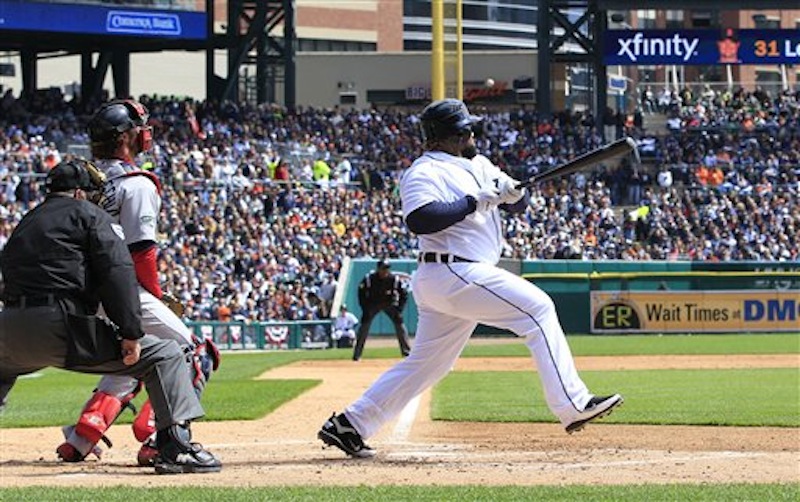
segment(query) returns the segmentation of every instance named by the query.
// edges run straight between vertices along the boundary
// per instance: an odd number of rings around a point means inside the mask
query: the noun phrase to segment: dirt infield
[[[362,360],[359,364],[348,361],[306,361],[278,368],[261,376],[267,379],[314,378],[323,383],[262,419],[243,422],[195,423],[195,436],[224,461],[223,473],[186,476],[158,476],[134,465],[137,446],[126,426],[116,426],[109,432],[116,445],[99,460],[75,465],[57,462],[53,451],[62,438],[58,428],[0,429],[0,487],[38,485],[73,486],[128,485],[137,486],[206,485],[240,487],[280,485],[373,485],[384,484],[419,485],[480,484],[487,485],[692,483],[745,482],[749,483],[800,482],[800,434],[797,428],[681,427],[593,424],[577,435],[566,435],[558,424],[499,424],[436,422],[429,420],[429,392],[421,396],[369,443],[380,453],[372,460],[351,460],[335,449],[323,449],[314,435],[327,415],[355,399],[378,375],[396,361],[386,360]],[[580,370],[683,368],[800,367],[800,355],[769,355],[765,356],[675,356],[595,357],[575,358]],[[511,371],[532,369],[528,358],[461,358],[455,367],[457,371]]]

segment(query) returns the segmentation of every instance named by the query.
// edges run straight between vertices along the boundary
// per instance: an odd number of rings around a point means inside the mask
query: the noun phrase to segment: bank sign
[[[617,333],[692,333],[725,332],[789,332],[800,334],[800,297],[797,290],[741,291],[714,291],[595,291],[591,293],[591,331],[598,333],[610,332]]]
[[[757,30],[753,29],[731,30],[702,30],[609,30],[604,33],[603,43],[604,65],[706,65],[729,64],[800,64],[800,30]]]
[[[0,30],[35,31],[98,35],[146,37],[202,40],[206,38],[206,13],[201,11],[169,10],[165,9],[155,10],[111,8],[99,5],[74,4],[69,2],[57,3],[49,3],[0,0]]]

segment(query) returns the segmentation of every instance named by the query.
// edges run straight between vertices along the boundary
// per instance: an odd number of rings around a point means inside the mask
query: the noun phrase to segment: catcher
[[[0,265],[6,284],[3,299],[6,307],[0,312],[0,408],[18,377],[51,366],[79,372],[138,378],[144,381],[158,416],[156,443],[160,453],[154,464],[156,473],[165,474],[219,472],[222,465],[215,456],[191,441],[190,421],[205,414],[193,388],[185,354],[174,341],[143,334],[139,296],[131,258],[111,218],[94,204],[102,190],[102,175],[88,161],[74,160],[61,163],[49,172],[46,182],[47,199],[27,213],[11,235],[0,259]],[[96,316],[99,302],[104,304],[108,317]]]
[[[183,347],[193,366],[193,386],[200,397],[212,371],[219,367],[219,353],[211,340],[199,341],[180,319],[184,307],[177,300],[162,291],[158,278],[156,233],[161,204],[160,183],[155,175],[136,166],[133,161],[139,153],[148,151],[152,145],[152,130],[148,123],[149,114],[144,105],[133,99],[109,101],[96,111],[88,125],[92,154],[98,167],[106,177],[101,206],[123,230],[125,242],[133,258],[142,312],[142,327],[145,333],[164,339],[174,340]],[[110,447],[111,443],[104,434],[127,406],[136,412],[130,403],[143,387],[138,380],[126,376],[106,375],[100,381],[92,396],[86,404],[76,424],[62,428],[66,439],[57,449],[58,457],[67,462],[81,462],[91,453],[100,458],[102,451],[97,444],[102,440]],[[133,434],[142,444],[136,459],[140,466],[152,465],[158,454],[154,425],[156,421],[151,403],[147,400],[137,414],[133,424]]]

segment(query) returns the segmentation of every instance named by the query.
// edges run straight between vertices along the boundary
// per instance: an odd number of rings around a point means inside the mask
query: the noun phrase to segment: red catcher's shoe
[[[138,453],[137,458],[138,465],[142,467],[150,467],[154,466],[156,457],[158,456],[158,450],[147,443],[143,444]]]
[[[73,445],[67,442],[64,442],[57,448],[56,452],[59,458],[65,462],[72,463],[82,462],[85,458]]]

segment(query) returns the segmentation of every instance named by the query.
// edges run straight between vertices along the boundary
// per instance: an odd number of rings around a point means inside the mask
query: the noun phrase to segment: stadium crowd
[[[415,110],[357,110],[300,108],[290,111],[278,106],[185,101],[163,97],[143,97],[155,127],[156,150],[143,163],[163,179],[163,235],[160,266],[166,288],[188,302],[187,318],[197,320],[286,320],[326,318],[331,291],[345,257],[411,257],[415,238],[403,225],[396,188],[400,172],[422,151]],[[758,89],[717,94],[681,92],[662,110],[669,115],[667,132],[644,131],[635,120],[617,121],[618,132],[638,139],[644,159],[643,165],[619,164],[534,189],[528,212],[507,218],[507,257],[526,259],[737,260],[787,261],[800,259],[800,92],[787,92],[772,97]],[[64,100],[60,95],[38,95],[30,101],[7,93],[0,101],[0,250],[21,216],[41,199],[43,175],[50,168],[88,142],[84,125],[95,104]],[[479,150],[520,180],[602,145],[593,116],[566,112],[543,118],[523,107],[509,112],[472,107],[486,119],[478,140]]]

